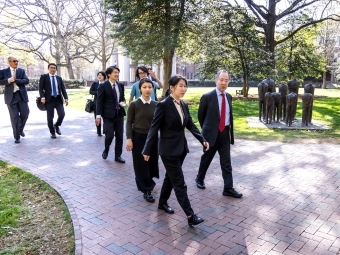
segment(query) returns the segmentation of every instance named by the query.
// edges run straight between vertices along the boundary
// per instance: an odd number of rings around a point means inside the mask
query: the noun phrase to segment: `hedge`
[[[191,87],[215,87],[216,85],[214,81],[201,81],[203,82],[196,80],[188,80],[188,86]],[[230,82],[229,85],[229,87],[243,87],[243,83],[241,82]],[[252,87],[257,87],[257,86],[259,82],[249,81],[249,86]]]
[[[67,80],[63,79],[64,84],[67,90],[68,89],[78,89],[81,87],[86,87],[87,85],[86,80],[77,80],[79,79]],[[37,91],[39,88],[39,78],[30,78],[29,81],[30,81],[28,85],[26,85],[27,90],[30,91]],[[4,86],[0,86],[0,94],[3,94],[4,88]]]

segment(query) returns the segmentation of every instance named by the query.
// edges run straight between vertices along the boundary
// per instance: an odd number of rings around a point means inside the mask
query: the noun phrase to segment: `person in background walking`
[[[28,96],[27,91],[25,85],[29,83],[29,80],[25,73],[25,69],[18,68],[18,60],[14,57],[10,56],[8,59],[9,67],[5,69],[0,70],[0,85],[5,85],[4,94],[5,103],[8,107],[15,143],[20,143],[20,136],[25,137],[24,129],[29,113],[28,100]]]
[[[153,85],[154,89],[151,95],[151,99],[154,100],[156,100],[156,90],[159,88],[163,88],[163,84],[162,83],[157,77],[154,71],[150,69],[149,71],[146,66],[138,66],[136,70],[136,81],[138,78],[138,81],[133,84],[131,89],[129,103],[130,103],[135,99],[140,98],[141,95],[139,89],[139,80],[143,78],[148,78],[149,75],[154,78],[157,82],[154,82],[153,80]]]
[[[125,160],[121,156],[122,152],[124,127],[125,105],[124,86],[122,83],[118,82],[120,70],[117,66],[109,66],[105,72],[108,78],[104,83],[99,86],[97,94],[97,101],[96,108],[97,114],[95,122],[98,127],[101,123],[101,118],[103,118],[104,125],[105,131],[105,148],[102,154],[102,159],[107,159],[110,147],[112,143],[114,137],[116,138],[115,145],[115,161],[121,163],[125,163]]]
[[[98,88],[101,84],[105,82],[106,76],[105,72],[101,71],[97,74],[98,81],[93,82],[93,84],[91,85],[89,93],[93,95],[94,95],[93,101],[94,111],[94,118],[96,119],[97,112],[96,110],[97,98],[97,94]],[[102,136],[101,127],[102,126],[101,123],[97,126],[96,125],[97,130],[97,134],[98,136]]]
[[[151,193],[156,184],[152,178],[154,177],[159,178],[158,155],[158,139],[154,140],[154,144],[151,146],[150,157],[149,161],[145,161],[142,154],[141,154],[145,143],[148,132],[150,128],[157,102],[152,100],[150,96],[153,90],[153,84],[151,80],[147,78],[142,78],[139,82],[139,88],[141,95],[141,97],[130,103],[128,110],[126,124],[126,134],[127,138],[126,147],[127,151],[132,151],[133,163],[135,174],[135,178],[138,190],[142,192],[145,200],[149,202],[154,202],[155,198]]]
[[[49,73],[41,75],[39,82],[39,92],[41,99],[41,103],[46,104],[47,112],[47,123],[51,134],[51,138],[54,139],[56,138],[56,133],[61,136],[61,131],[59,127],[61,126],[64,118],[65,114],[63,103],[65,100],[65,105],[68,106],[68,97],[63,81],[61,77],[56,75],[57,69],[57,65],[51,62],[48,66],[48,71]],[[56,109],[58,116],[58,118],[55,124],[53,124],[54,113],[54,109]]]

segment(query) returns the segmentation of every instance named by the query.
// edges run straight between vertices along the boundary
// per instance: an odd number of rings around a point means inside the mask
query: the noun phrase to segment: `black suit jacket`
[[[12,72],[10,68],[8,68],[0,70],[0,85],[5,85],[4,96],[5,102],[6,104],[10,104],[12,100],[13,97],[14,83],[8,83],[8,78],[12,77]],[[15,81],[17,85],[19,88],[20,93],[22,97],[25,102],[28,102],[28,97],[26,87],[25,85],[29,83],[29,80],[25,73],[25,69],[17,68],[16,71],[16,77]]]
[[[198,110],[198,119],[202,129],[202,134],[207,140],[210,146],[213,146],[215,143],[217,138],[220,119],[220,115],[218,102],[216,90],[211,91],[205,94],[201,97],[200,104]],[[230,126],[229,130],[230,134],[230,144],[234,144],[233,118],[232,103],[232,96],[228,93],[226,93],[227,99],[229,105],[230,111]]]
[[[47,103],[48,102],[51,100],[52,92],[50,76],[49,74],[42,74],[39,81],[39,93],[41,98],[45,97]],[[65,87],[63,81],[61,77],[56,75],[58,91],[58,92],[61,96],[63,102],[64,99],[68,99],[68,95],[67,95]]]
[[[104,118],[112,118],[116,117],[116,109],[115,111],[116,103],[115,98],[113,93],[114,93],[109,80],[106,81],[100,85],[97,92],[96,113],[97,115],[101,115]],[[120,95],[118,102],[125,102],[124,87],[123,83],[116,82],[117,85],[118,83],[118,87]],[[126,115],[124,107],[119,106],[121,107],[120,108],[118,112],[119,116],[124,116]]]
[[[93,95],[94,95],[93,101],[95,105],[97,100],[97,95],[99,86],[99,82],[98,81],[94,81],[96,82],[93,82],[90,88],[89,93]]]
[[[155,111],[154,115],[144,148],[142,154],[145,155],[151,155],[152,146],[158,137],[158,130],[160,130],[159,147],[159,155],[164,156],[179,156],[183,153],[184,149],[189,152],[187,141],[185,135],[185,127],[202,143],[206,141],[193,122],[189,112],[188,105],[181,101],[182,108],[185,116],[182,124],[180,115],[176,107],[172,97],[169,96],[162,101],[158,103]]]

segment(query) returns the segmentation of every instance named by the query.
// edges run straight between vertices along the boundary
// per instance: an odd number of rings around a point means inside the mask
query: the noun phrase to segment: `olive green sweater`
[[[127,139],[132,139],[132,130],[133,130],[138,133],[145,134],[147,134],[150,128],[156,106],[158,102],[150,100],[152,101],[149,105],[148,103],[144,104],[140,98],[139,98],[134,101],[131,102],[128,108],[127,114],[126,127],[126,135]]]

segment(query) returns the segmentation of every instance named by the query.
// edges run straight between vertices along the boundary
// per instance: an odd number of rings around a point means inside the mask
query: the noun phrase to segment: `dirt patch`
[[[9,228],[7,234],[0,239],[0,254],[23,254],[27,255],[48,254],[62,255],[73,254],[74,250],[74,241],[72,224],[66,213],[66,207],[60,196],[52,189],[47,189],[38,183],[28,184],[19,183],[17,185],[21,192],[24,210],[23,214],[19,220],[19,227]]]

